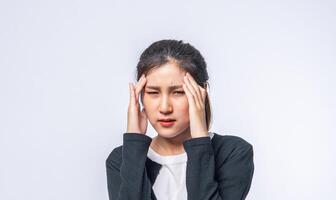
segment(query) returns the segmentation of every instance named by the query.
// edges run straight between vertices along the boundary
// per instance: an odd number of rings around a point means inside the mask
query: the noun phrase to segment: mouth
[[[166,127],[168,127],[173,126],[176,120],[172,119],[160,119],[162,120],[157,120],[159,121],[161,126]]]

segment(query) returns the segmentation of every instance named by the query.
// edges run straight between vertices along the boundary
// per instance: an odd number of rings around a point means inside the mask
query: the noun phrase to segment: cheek
[[[178,107],[180,108],[178,109],[182,109],[186,110],[185,109],[187,110],[189,107],[189,105],[187,97],[182,97],[180,98],[175,101],[175,105]]]
[[[148,103],[150,100],[149,96],[145,93],[143,93],[142,96],[142,100],[145,105],[147,101]]]
[[[155,120],[154,118],[156,117],[157,109],[156,102],[149,98],[146,98],[146,96],[144,96],[143,101],[143,105],[146,110],[146,113],[149,120],[151,121]]]
[[[187,97],[183,98],[181,98],[173,100],[172,99],[172,104],[174,108],[174,114],[176,115],[185,116],[185,115],[189,116],[189,105]],[[152,114],[158,112],[159,107],[159,103],[157,99],[153,99],[145,95],[144,94],[143,100],[143,104],[147,112],[147,116],[154,115]]]
[[[182,116],[188,117],[189,115],[189,105],[187,99],[179,101],[178,101],[175,103],[174,110]]]

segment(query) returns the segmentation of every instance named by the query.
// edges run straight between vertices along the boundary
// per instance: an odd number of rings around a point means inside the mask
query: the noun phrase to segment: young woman
[[[130,98],[128,108],[128,115],[127,129],[123,136],[123,144],[113,149],[106,161],[108,191],[110,200],[238,200],[245,199],[251,185],[254,169],[252,144],[237,136],[222,135],[209,131],[211,120],[211,110],[208,92],[208,76],[206,63],[199,51],[189,44],[174,40],[160,40],[152,44],[142,53],[137,68],[137,84],[129,83]],[[148,119],[158,135],[153,138],[146,135]]]

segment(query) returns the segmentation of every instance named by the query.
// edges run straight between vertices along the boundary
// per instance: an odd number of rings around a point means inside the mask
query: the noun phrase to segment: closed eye
[[[147,94],[157,94],[157,92],[147,92]]]
[[[182,91],[176,91],[173,93],[180,94],[184,94],[186,92]],[[158,94],[158,92],[147,92],[147,94]]]
[[[177,91],[173,93],[184,94],[184,91]]]

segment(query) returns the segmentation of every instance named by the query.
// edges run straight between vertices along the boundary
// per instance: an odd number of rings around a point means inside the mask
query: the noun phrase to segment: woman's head
[[[142,74],[145,74],[147,82],[141,94],[141,100],[145,109],[147,116],[153,127],[162,137],[173,137],[189,130],[189,124],[188,99],[182,87],[184,74],[185,75],[187,71],[201,87],[206,88],[208,85],[208,75],[206,63],[203,57],[198,50],[191,45],[182,41],[172,40],[160,40],[152,44],[141,54],[140,59],[137,65],[137,80],[139,80]],[[209,96],[207,96],[205,101],[206,117],[206,123],[209,131],[211,120],[211,110]],[[173,126],[169,127],[165,127],[161,126],[158,120],[163,118],[172,118],[176,120]]]

